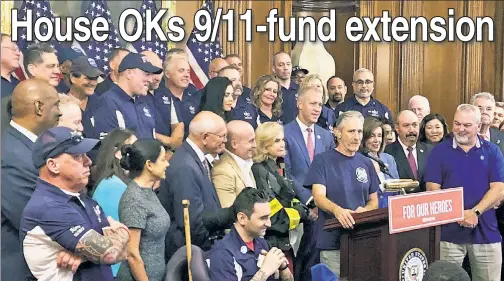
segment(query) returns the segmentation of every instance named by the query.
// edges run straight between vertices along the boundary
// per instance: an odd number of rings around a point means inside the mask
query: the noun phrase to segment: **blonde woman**
[[[253,157],[254,162],[252,169],[257,188],[269,195],[270,204],[272,207],[271,226],[266,232],[265,238],[271,246],[281,249],[289,260],[289,267],[293,273],[292,262],[293,253],[292,246],[289,239],[289,231],[295,229],[299,223],[308,220],[308,208],[295,199],[295,193],[293,189],[292,182],[285,178],[280,173],[277,164],[277,159],[285,157],[286,152],[283,129],[282,125],[275,122],[267,122],[259,125],[256,131],[256,141],[257,145]]]
[[[261,124],[267,122],[276,122],[283,124],[282,107],[283,102],[280,82],[273,75],[264,75],[257,80],[251,92],[251,105],[239,107],[235,108],[232,115],[234,120],[241,120],[249,122],[255,129]]]
[[[327,90],[322,80],[319,75],[315,74],[312,74],[305,76],[303,81],[300,85],[300,90],[307,87],[316,87],[319,91],[323,93],[323,102],[326,103],[328,96]],[[337,118],[336,117],[334,112],[331,108],[327,106],[323,106],[321,114],[318,120],[317,125],[323,128],[332,132],[333,126]]]

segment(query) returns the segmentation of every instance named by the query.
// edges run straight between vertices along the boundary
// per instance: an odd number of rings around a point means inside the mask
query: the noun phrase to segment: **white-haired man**
[[[428,99],[425,97],[420,95],[416,95],[412,97],[411,97],[408,104],[408,108],[416,114],[419,120],[420,123],[426,115],[430,114],[430,105]]]

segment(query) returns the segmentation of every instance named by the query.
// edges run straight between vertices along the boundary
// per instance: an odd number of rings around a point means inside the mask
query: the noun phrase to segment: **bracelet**
[[[282,271],[288,268],[288,264],[287,263],[284,267],[280,267],[279,270],[280,271]]]

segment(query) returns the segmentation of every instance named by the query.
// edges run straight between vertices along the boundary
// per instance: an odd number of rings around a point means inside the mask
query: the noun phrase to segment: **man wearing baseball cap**
[[[129,238],[129,231],[127,227],[111,218],[106,218],[99,205],[89,197],[81,193],[88,181],[91,161],[86,154],[97,145],[98,140],[83,138],[82,134],[65,127],[55,127],[44,132],[37,139],[33,148],[32,158],[34,165],[39,171],[39,177],[37,181],[35,191],[23,212],[20,225],[20,233],[23,251],[26,262],[33,276],[39,280],[101,280],[114,281],[110,265],[126,259],[126,249]],[[78,268],[71,271],[57,267],[57,254],[62,248],[74,254],[76,259],[83,261]]]
[[[99,106],[93,114],[94,124],[94,131],[100,138],[104,138],[110,131],[118,127],[124,129],[131,129],[139,139],[155,139],[155,121],[153,112],[148,105],[136,99],[138,95],[146,95],[153,74],[160,74],[163,70],[151,64],[145,56],[135,53],[130,53],[123,58],[119,68],[119,76],[117,82],[106,92],[101,95]]]
[[[68,93],[68,95],[75,97],[80,101],[80,106],[82,114],[82,123],[85,136],[97,138],[97,134],[95,136],[93,115],[94,111],[98,106],[98,97],[94,94],[97,86],[97,79],[104,74],[99,69],[95,61],[91,58],[85,56],[81,56],[74,59],[70,68],[70,81],[71,87]]]
[[[299,66],[296,66],[292,68],[291,80],[292,79],[296,84],[300,85],[302,82],[304,78],[309,72],[308,70],[303,68]]]
[[[60,47],[56,46],[57,53],[57,57],[59,62],[59,67],[61,72],[62,78],[60,82],[56,88],[59,93],[67,93],[70,89],[71,84],[70,79],[71,79],[70,72],[73,60],[81,56],[85,56],[82,51],[78,48],[74,46],[68,47]]]

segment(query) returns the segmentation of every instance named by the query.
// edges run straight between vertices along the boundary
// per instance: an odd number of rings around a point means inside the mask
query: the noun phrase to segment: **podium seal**
[[[422,281],[428,267],[427,258],[425,254],[421,249],[417,248],[413,248],[407,252],[404,256],[400,264],[399,269],[399,281]]]

